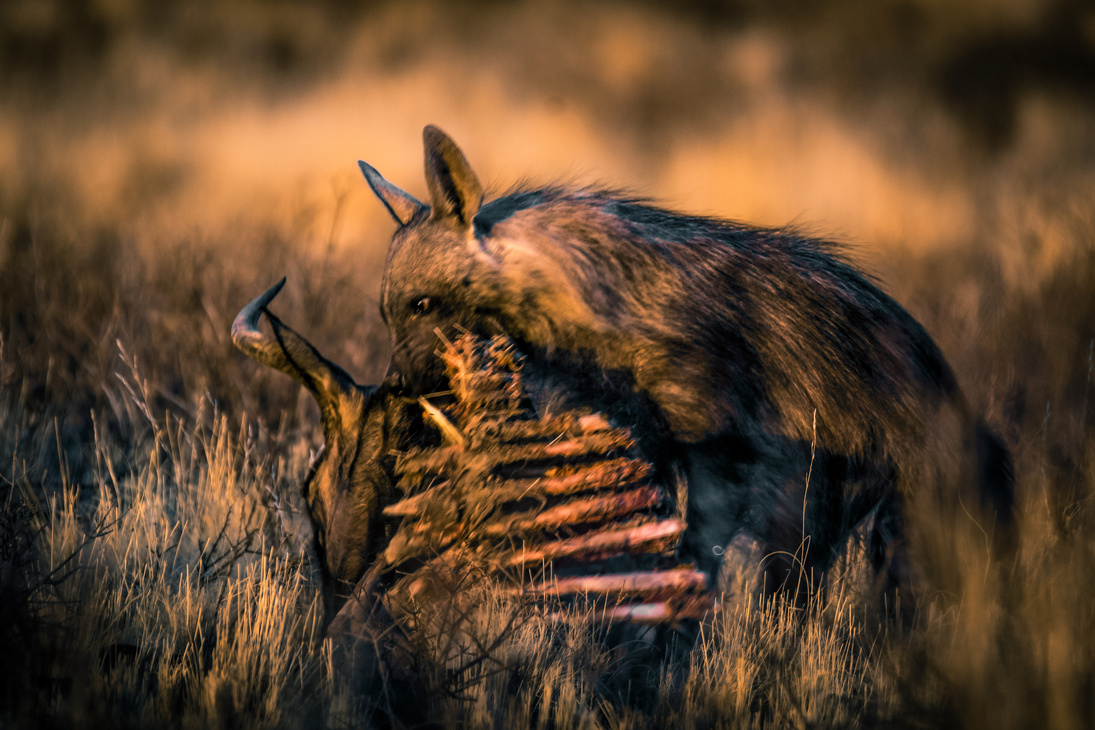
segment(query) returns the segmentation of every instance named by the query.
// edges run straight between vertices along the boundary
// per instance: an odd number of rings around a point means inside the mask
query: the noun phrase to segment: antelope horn
[[[279,282],[244,307],[236,317],[232,326],[232,339],[236,347],[255,360],[289,375],[311,392],[320,406],[325,422],[337,413],[338,402],[359,392],[359,387],[345,370],[325,358],[306,340],[266,309],[287,281],[284,276]],[[259,317],[265,314],[272,328],[273,337],[267,335],[258,329]]]

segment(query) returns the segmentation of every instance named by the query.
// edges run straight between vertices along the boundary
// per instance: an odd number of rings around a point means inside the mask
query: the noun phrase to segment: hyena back
[[[461,150],[441,131],[428,126],[424,134],[430,205],[422,204],[361,162],[367,180],[400,225],[389,248],[381,296],[382,312],[392,334],[394,367],[408,388],[427,392],[442,383],[434,353],[439,338],[467,330],[487,336],[504,331],[524,349],[533,368],[566,384],[575,396],[646,433],[646,448],[654,458],[681,466],[688,480],[688,527],[683,555],[715,575],[720,549],[741,534],[756,540],[772,555],[810,556],[795,565],[823,571],[854,526],[874,514],[877,561],[902,540],[905,501],[931,501],[953,511],[965,508],[984,521],[1010,522],[1012,499],[1009,455],[998,439],[971,414],[946,359],[921,325],[844,258],[837,245],[794,233],[675,213],[612,192],[558,187],[516,192],[485,203],[482,188]],[[792,568],[778,556],[770,564]]]

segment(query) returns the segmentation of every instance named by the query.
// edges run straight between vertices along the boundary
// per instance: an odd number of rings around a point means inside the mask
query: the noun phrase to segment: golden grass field
[[[385,3],[363,10],[332,2],[195,2],[167,8],[134,0],[82,2],[10,1],[0,12],[0,727],[353,727],[410,723],[456,727],[1093,727],[1095,720],[1095,15],[1078,3],[1025,0],[830,2],[685,2],[673,13],[654,3]],[[938,531],[936,548],[953,557],[952,591],[925,599],[910,626],[877,621],[841,582],[809,605],[726,606],[705,626],[695,649],[667,664],[608,648],[588,617],[563,630],[520,620],[499,636],[516,606],[487,590],[464,629],[481,643],[421,636],[414,665],[413,712],[356,695],[322,640],[317,570],[299,486],[322,439],[313,401],[286,377],[255,365],[232,347],[228,329],[238,309],[285,274],[290,281],[274,309],[362,383],[379,381],[387,362],[387,336],[376,303],[390,220],[356,171],[362,158],[409,192],[424,197],[420,134],[428,122],[451,133],[492,191],[526,181],[605,182],[685,210],[773,226],[788,224],[849,242],[857,260],[924,324],[947,354],[969,398],[1011,446],[1017,468],[1018,548],[1007,560]]]

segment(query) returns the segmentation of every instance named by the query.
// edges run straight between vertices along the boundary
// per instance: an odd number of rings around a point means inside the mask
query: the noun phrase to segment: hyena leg
[[[725,556],[737,539],[733,552],[740,563],[740,553],[751,554],[761,547],[769,549],[772,524],[780,522],[782,514],[791,511],[787,485],[806,473],[809,454],[794,444],[776,444],[751,441],[735,436],[718,436],[683,448],[683,464],[687,485],[686,517],[688,526],[682,540],[682,558],[695,562],[699,569],[707,572],[713,585],[717,582]],[[796,519],[800,510],[795,506]]]
[[[685,512],[687,527],[681,541],[680,556],[683,562],[694,562],[699,570],[706,572],[711,586],[717,582],[724,555],[735,536],[744,531],[750,503],[749,486],[741,472],[747,471],[734,466],[702,444],[686,448],[683,467],[687,486]]]

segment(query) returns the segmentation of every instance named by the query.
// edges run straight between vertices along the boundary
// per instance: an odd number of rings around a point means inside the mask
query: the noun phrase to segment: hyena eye
[[[433,309],[433,303],[430,297],[426,296],[422,296],[412,302],[411,307],[413,315],[416,316],[424,315]]]

